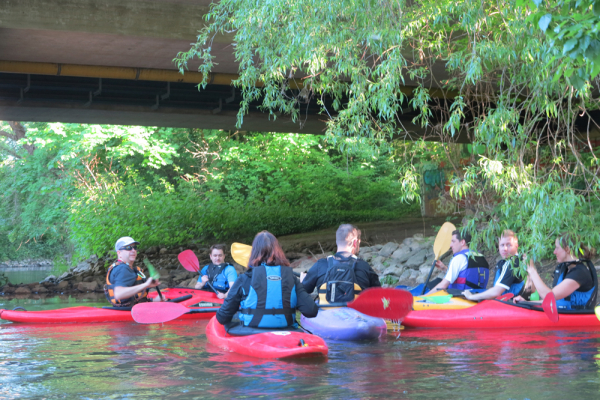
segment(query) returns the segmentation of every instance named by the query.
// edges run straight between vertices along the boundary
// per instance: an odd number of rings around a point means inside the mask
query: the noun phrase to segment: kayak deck
[[[368,316],[350,308],[342,307],[344,308],[325,309],[320,309],[317,316],[312,318],[301,317],[302,327],[308,331],[323,338],[336,340],[355,341],[376,339],[387,333],[387,325],[384,319]]]
[[[420,296],[415,296],[413,302],[413,310],[415,311],[441,309],[442,310],[460,309],[472,307],[478,303],[459,297],[452,296],[443,290],[435,292]]]
[[[403,325],[408,328],[508,328],[557,328],[580,327],[600,327],[600,322],[592,310],[588,312],[565,312],[559,311],[559,321],[555,323],[549,320],[545,313],[540,309],[534,309],[499,300],[487,300],[469,308],[450,310],[433,310],[411,311],[403,321]]]
[[[34,311],[21,311],[0,309],[0,319],[22,323],[91,323],[114,322],[134,322],[130,310],[121,310],[113,308],[106,308],[83,306],[78,307],[70,307],[52,310]],[[164,297],[168,299],[173,299],[187,295],[192,295],[191,298],[181,302],[182,305],[188,306],[202,302],[207,303],[222,303],[223,299],[218,299],[214,293],[195,289],[183,288],[172,288],[161,291]],[[187,320],[208,319],[215,315],[215,311],[211,313],[190,313],[182,315],[178,320]],[[148,297],[155,297],[156,293],[152,293]]]
[[[228,334],[223,326],[213,317],[209,322],[206,329],[206,334],[209,341],[218,347],[229,351],[249,356],[260,358],[282,358],[303,357],[326,356],[328,352],[328,348],[325,342],[320,337],[306,333],[287,331],[267,332],[246,336],[233,336]]]

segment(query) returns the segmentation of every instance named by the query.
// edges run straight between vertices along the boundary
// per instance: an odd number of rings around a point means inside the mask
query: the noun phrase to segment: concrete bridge
[[[7,120],[149,125],[234,130],[240,95],[230,84],[237,71],[231,48],[232,37],[218,36],[213,47],[217,63],[206,90],[198,91],[196,84],[202,78],[198,72],[178,73],[172,61],[179,51],[188,51],[209,8],[210,0],[2,0],[0,6],[0,119]],[[325,117],[318,115],[319,107],[315,101],[304,110],[305,119],[301,125],[282,115],[273,121],[255,107],[244,119],[243,130],[285,132],[324,133]],[[405,114],[405,125],[417,134],[422,134],[422,130],[411,123],[413,115]],[[190,71],[197,71],[197,65],[191,64]]]

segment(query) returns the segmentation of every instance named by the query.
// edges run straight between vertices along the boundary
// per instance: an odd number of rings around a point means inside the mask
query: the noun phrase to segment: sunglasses
[[[128,246],[124,246],[119,249],[120,250],[124,250],[128,251],[135,250],[137,251],[137,245],[126,245]]]

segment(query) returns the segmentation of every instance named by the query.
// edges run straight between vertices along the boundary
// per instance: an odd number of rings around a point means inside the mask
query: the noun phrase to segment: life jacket
[[[107,299],[114,307],[129,307],[140,302],[145,301],[148,293],[148,288],[138,293],[134,296],[127,299],[120,300],[114,299],[114,285],[110,281],[110,275],[112,271],[116,266],[124,264],[130,267],[125,263],[118,260],[109,267],[106,277],[106,283],[104,286],[104,292]],[[134,271],[138,274],[134,285],[142,284],[146,282],[146,278],[143,278],[144,275],[142,269],[138,267],[134,267]]]
[[[455,254],[454,257],[461,255],[465,256],[467,259],[467,268],[460,272],[455,282],[449,285],[448,289],[457,289],[461,290],[472,289],[485,289],[487,285],[489,277],[489,265],[482,255],[473,252],[468,249],[465,249]]]
[[[324,279],[324,283],[318,288],[319,298],[319,304],[325,304],[337,302],[349,302],[354,300],[360,293],[362,289],[356,282],[355,268],[358,258],[353,255],[347,258],[331,256],[327,257],[328,267]]]
[[[288,267],[274,266],[267,266],[263,264],[257,267],[252,267],[252,276],[249,291],[246,297],[241,303],[239,317],[244,326],[263,328],[279,328],[289,326],[297,326],[295,318],[297,302],[295,280],[292,269]]]
[[[225,276],[224,284],[217,282],[218,277],[228,266],[232,265],[228,263],[224,263],[217,265],[212,264],[214,263],[209,263],[207,270],[207,275],[213,287],[218,290],[226,293],[229,289],[229,283]]]
[[[553,287],[555,287],[563,281],[568,271],[568,267],[573,264],[581,264],[586,266],[592,278],[593,286],[590,290],[584,292],[577,290],[570,295],[563,299],[556,301],[557,307],[565,309],[594,309],[597,300],[598,280],[596,270],[593,264],[590,260],[578,260],[559,264],[554,274]]]
[[[522,281],[518,283],[514,283],[510,286],[508,290],[506,290],[501,294],[511,293],[515,296],[520,295],[523,288],[525,284],[525,280],[520,280]],[[503,268],[504,262],[506,262],[509,260],[503,260],[497,264],[496,271],[494,281],[495,286],[498,281]],[[519,265],[519,261],[518,257],[515,257],[515,261],[514,268],[518,268]],[[510,265],[508,268],[512,268]]]

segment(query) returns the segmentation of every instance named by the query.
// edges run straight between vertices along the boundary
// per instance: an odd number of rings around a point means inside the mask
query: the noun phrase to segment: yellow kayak
[[[468,300],[460,297],[455,297],[449,294],[445,290],[441,290],[434,293],[421,296],[415,296],[413,302],[413,310],[417,311],[422,310],[426,310],[439,309],[443,310],[460,309],[471,307],[477,304],[477,302]]]

